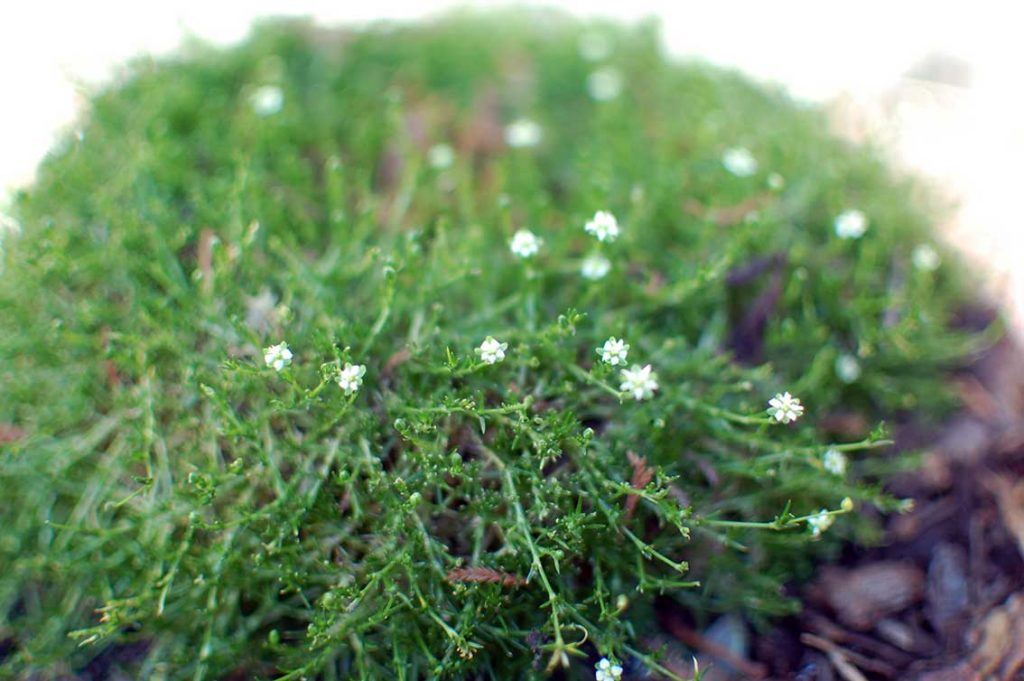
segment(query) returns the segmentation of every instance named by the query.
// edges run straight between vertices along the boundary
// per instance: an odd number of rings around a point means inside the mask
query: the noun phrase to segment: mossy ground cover
[[[888,456],[882,421],[910,413],[928,423],[951,407],[942,372],[985,339],[949,330],[964,285],[933,244],[916,185],[887,171],[876,152],[832,139],[822,114],[732,73],[665,59],[653,26],[584,25],[555,14],[511,13],[347,32],[273,22],[230,51],[192,46],[175,59],[134,63],[117,83],[95,95],[77,133],[68,135],[12,207],[0,274],[0,482],[4,490],[0,547],[0,636],[5,676],[52,678],[129,644],[137,678],[525,678],[554,672],[576,678],[669,674],[647,640],[656,594],[674,599],[698,617],[736,611],[756,624],[799,607],[779,589],[846,541],[873,541],[872,517],[901,505],[881,491],[886,472],[913,465],[912,456]],[[769,412],[769,399],[787,391],[804,410]]]

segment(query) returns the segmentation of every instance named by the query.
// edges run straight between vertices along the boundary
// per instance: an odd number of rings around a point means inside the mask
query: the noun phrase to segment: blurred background
[[[581,16],[610,18],[632,22],[654,17],[661,23],[666,49],[677,58],[695,58],[742,71],[759,80],[779,84],[799,99],[828,106],[836,132],[849,138],[878,140],[899,168],[925,175],[955,208],[940,228],[942,237],[964,251],[992,296],[1005,305],[1019,332],[1024,328],[1024,212],[1018,207],[1016,193],[1024,179],[1024,96],[1020,84],[1024,54],[1014,2],[929,2],[925,0],[834,2],[821,0],[693,2],[555,0],[545,3]],[[80,105],[92,89],[116,77],[119,65],[139,54],[170,54],[189,36],[218,44],[229,44],[244,37],[254,19],[269,16],[308,16],[324,24],[359,24],[381,20],[410,20],[461,7],[506,7],[511,3],[380,0],[370,3],[321,0],[250,0],[245,3],[175,0],[148,3],[101,1],[87,2],[7,2],[0,7],[0,207],[10,192],[31,181],[34,169],[61,133],[73,128]]]

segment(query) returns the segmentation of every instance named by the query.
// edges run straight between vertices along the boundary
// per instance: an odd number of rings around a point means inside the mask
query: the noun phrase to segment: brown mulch
[[[820,567],[811,583],[792,587],[803,602],[803,612],[760,635],[733,636],[725,656],[715,657],[715,644],[704,647],[694,631],[669,632],[690,647],[704,652],[705,681],[722,681],[753,678],[810,681],[857,681],[899,679],[915,681],[1024,681],[1024,352],[1011,340],[1003,340],[955,378],[965,408],[932,434],[911,423],[896,430],[897,448],[925,447],[922,470],[899,477],[888,486],[894,494],[915,500],[913,511],[884,520],[885,538],[876,549],[849,549],[837,564]]]

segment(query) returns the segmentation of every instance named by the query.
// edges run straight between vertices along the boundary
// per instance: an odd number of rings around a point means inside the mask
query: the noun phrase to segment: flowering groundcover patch
[[[875,152],[830,138],[822,114],[730,73],[665,59],[654,27],[578,23],[556,14],[520,12],[334,32],[299,23],[268,23],[230,51],[192,46],[175,59],[135,62],[119,82],[95,94],[76,134],[67,135],[11,209],[19,230],[4,232],[0,294],[0,421],[18,433],[0,443],[0,481],[6,493],[0,528],[0,663],[5,674],[48,679],[133,646],[128,665],[139,678],[542,678],[679,678],[652,637],[654,596],[672,598],[699,618],[736,611],[757,625],[799,607],[781,588],[846,541],[870,543],[877,535],[873,518],[902,506],[882,490],[886,473],[913,465],[912,455],[893,456],[881,422],[908,412],[937,421],[951,407],[942,372],[986,340],[950,329],[963,286],[927,230],[930,217],[913,182],[888,171]]]

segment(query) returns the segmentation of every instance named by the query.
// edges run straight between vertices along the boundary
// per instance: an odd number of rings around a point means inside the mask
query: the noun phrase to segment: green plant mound
[[[654,598],[661,596],[701,618],[731,610],[759,623],[797,607],[780,586],[806,574],[811,557],[836,551],[838,538],[871,541],[874,531],[859,509],[895,509],[879,485],[897,462],[886,456],[879,421],[913,411],[934,420],[949,406],[940,371],[978,341],[948,326],[961,289],[931,245],[913,185],[887,171],[876,154],[829,138],[822,115],[732,74],[664,59],[654,28],[575,23],[559,15],[507,14],[347,32],[268,23],[237,49],[191,47],[177,59],[133,64],[118,84],[96,94],[78,132],[68,135],[12,207],[0,275],[0,485],[0,656],[4,675],[50,678],[73,669],[123,667],[135,678],[524,678],[564,668],[571,678],[591,678],[602,656],[636,679],[645,670],[686,677],[689,657],[657,643]],[[788,391],[804,408],[769,412],[769,399]]]

